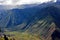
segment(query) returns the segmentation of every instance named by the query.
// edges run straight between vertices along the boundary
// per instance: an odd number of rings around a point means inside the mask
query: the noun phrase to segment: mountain
[[[14,31],[25,32],[33,34],[36,34],[40,36],[43,36],[43,38],[46,37],[44,38],[49,38],[53,32],[55,29],[56,28],[59,32],[60,30],[59,31],[60,27],[60,7],[58,6],[60,6],[59,2],[55,2],[57,3],[51,3],[45,4],[45,3],[37,5],[31,6],[33,5],[25,5],[25,9],[23,6],[22,10],[20,6],[19,6],[15,8],[11,9],[2,9],[5,7],[1,8],[3,6],[0,6],[1,10],[0,8],[0,27],[4,32],[7,31]],[[48,36],[49,34],[50,36]],[[20,8],[19,9],[19,7],[20,7]]]
[[[43,3],[43,4],[40,4],[35,6],[32,6],[30,7],[25,5],[26,8],[22,9],[19,8],[21,6],[18,7],[13,9],[9,9],[9,10],[0,10],[0,12],[1,14],[0,14],[0,26],[2,29],[5,29],[5,30],[14,30],[17,31],[17,30],[21,30],[24,31],[30,29],[30,26],[35,25],[35,23],[39,22],[41,20],[42,21],[43,20],[44,21],[42,24],[44,24],[45,21],[47,21],[46,24],[49,23],[47,26],[48,26],[53,22],[57,25],[57,27],[60,27],[60,21],[59,21],[60,19],[59,18],[60,18],[60,12],[59,11],[60,10],[59,7],[58,7],[59,5],[58,3],[48,3],[48,4]],[[49,18],[50,18],[50,19]],[[48,19],[49,19],[49,20]],[[38,24],[37,24],[38,25]],[[41,25],[40,25],[41,26]],[[39,27],[38,27],[39,28]]]
[[[20,10],[21,9],[14,9],[9,12],[12,12],[10,18],[10,20],[7,26],[7,27],[11,26],[10,27],[14,26],[13,27],[24,23],[25,21],[26,25],[21,29],[23,29],[28,25],[31,23],[31,24],[35,21],[45,17],[50,14],[46,13],[46,15],[42,10],[36,7],[32,7],[34,8],[28,8]],[[29,9],[30,9],[30,10],[29,11]]]
[[[54,19],[55,24],[60,28],[60,20],[59,22],[60,18],[60,8],[52,7],[49,8],[49,9],[51,13],[51,14]]]

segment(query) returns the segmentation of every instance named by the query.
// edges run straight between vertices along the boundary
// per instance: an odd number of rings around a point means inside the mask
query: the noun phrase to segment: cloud
[[[56,2],[56,0],[0,0],[0,5],[17,5],[28,4],[40,3],[48,2],[51,1]]]

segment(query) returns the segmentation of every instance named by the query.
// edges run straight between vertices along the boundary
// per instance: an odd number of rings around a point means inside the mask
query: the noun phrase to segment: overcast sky
[[[56,0],[0,0],[0,5],[17,5],[28,4],[40,3],[47,2],[51,1],[56,2]]]

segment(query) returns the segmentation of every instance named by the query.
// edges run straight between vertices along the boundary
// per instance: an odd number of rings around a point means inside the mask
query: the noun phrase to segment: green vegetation
[[[6,35],[14,35],[12,36],[8,36],[8,38],[9,40],[13,39],[18,40],[40,40],[40,38],[36,35],[32,35],[28,33],[24,32],[25,33],[21,32],[17,32],[15,31],[13,32],[5,32]],[[0,40],[4,40],[4,38],[0,38]]]

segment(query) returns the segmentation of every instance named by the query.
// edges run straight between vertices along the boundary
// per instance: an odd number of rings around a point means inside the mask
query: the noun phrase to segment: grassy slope
[[[38,36],[29,34],[27,33],[18,32],[14,31],[15,32],[5,32],[5,34],[13,34],[14,36],[9,37],[9,39],[14,38],[16,40],[40,40],[40,38]]]

